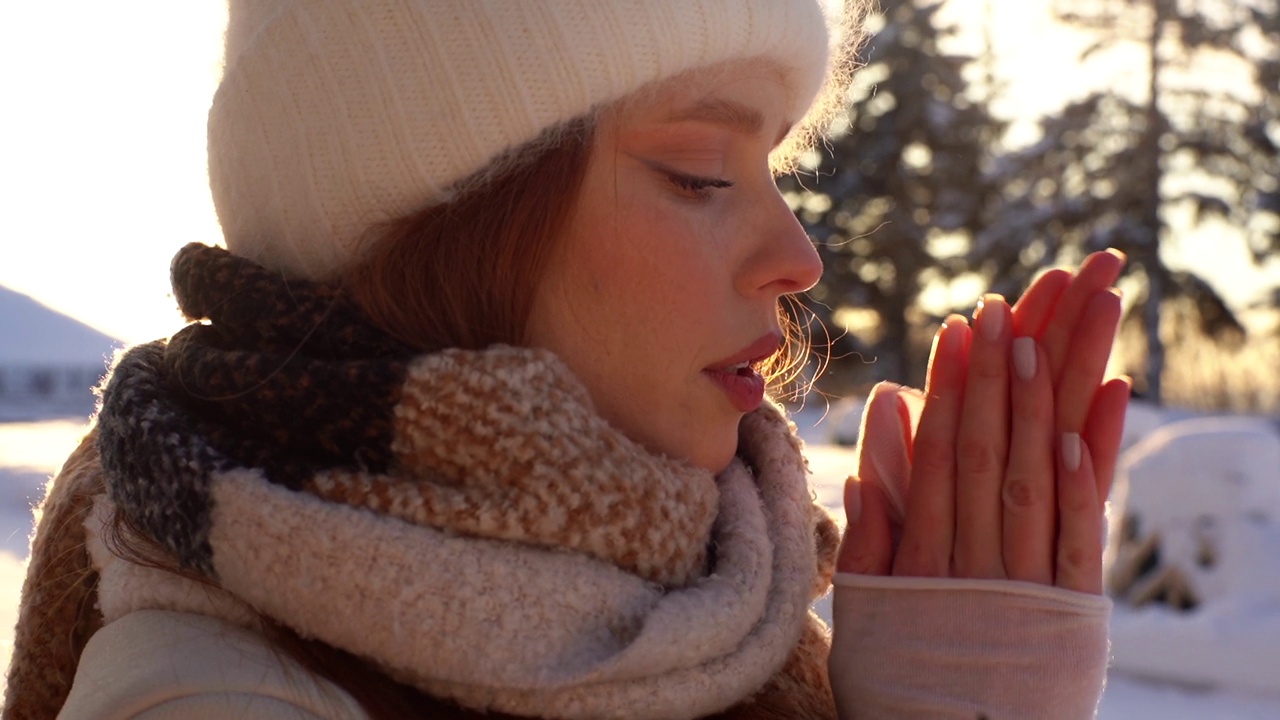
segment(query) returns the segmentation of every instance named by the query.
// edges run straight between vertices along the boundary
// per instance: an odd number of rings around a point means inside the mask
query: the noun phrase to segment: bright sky
[[[220,236],[207,186],[205,159],[205,115],[220,72],[221,36],[226,10],[222,0],[46,0],[0,3],[0,86],[5,89],[5,111],[0,114],[0,282],[123,340],[136,343],[172,333],[180,321],[168,289],[168,262],[177,249],[189,241],[216,242]]]
[[[179,322],[168,288],[168,262],[175,251],[188,241],[218,242],[220,235],[209,197],[205,165],[205,115],[218,78],[225,9],[224,0],[45,0],[0,3],[0,85],[5,91],[5,111],[0,114],[0,284],[22,292],[127,342],[139,342],[170,334]],[[1033,71],[1008,78],[1017,113],[1029,115],[1062,102],[1064,88],[1081,87],[1082,75],[1075,60],[1080,41],[1050,25],[1046,1],[993,0],[997,13],[996,42],[1008,68]],[[1206,234],[1180,247],[1181,261],[1213,269],[1214,277],[1231,277],[1230,297],[1241,302],[1263,287],[1263,275],[1251,271],[1240,244]],[[951,17],[964,26],[981,22],[984,0],[952,0]]]

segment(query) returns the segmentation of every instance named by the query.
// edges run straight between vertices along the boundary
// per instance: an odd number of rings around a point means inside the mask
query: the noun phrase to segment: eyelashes
[[[734,182],[723,178],[701,176],[679,171],[663,163],[646,158],[637,158],[650,169],[658,175],[666,180],[678,196],[691,201],[703,202],[711,200],[715,191],[734,187]]]
[[[734,187],[734,182],[720,178],[709,178],[685,174],[665,168],[661,170],[672,184],[684,194],[692,199],[701,200],[711,199],[714,190]]]

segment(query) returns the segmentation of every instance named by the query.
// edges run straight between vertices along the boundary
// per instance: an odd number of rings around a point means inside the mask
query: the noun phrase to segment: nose
[[[747,257],[739,277],[739,291],[745,295],[770,294],[775,297],[805,291],[813,287],[820,278],[823,267],[816,249],[800,223],[779,192],[773,188],[767,201],[757,206],[760,214],[751,225],[753,252]]]

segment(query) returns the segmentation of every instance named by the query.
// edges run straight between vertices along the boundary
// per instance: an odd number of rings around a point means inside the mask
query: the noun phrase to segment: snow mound
[[[1158,428],[1125,452],[1118,470],[1108,548],[1108,587],[1118,604],[1111,628],[1115,668],[1132,674],[1209,687],[1225,687],[1280,692],[1280,526],[1280,431],[1273,422],[1255,418],[1203,418],[1177,422]]]

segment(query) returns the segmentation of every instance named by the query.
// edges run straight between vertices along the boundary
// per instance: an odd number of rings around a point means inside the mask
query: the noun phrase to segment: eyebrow
[[[667,118],[665,122],[672,123],[691,121],[704,122],[723,126],[735,131],[752,136],[758,135],[764,128],[764,115],[758,110],[731,100],[714,98],[703,100],[691,106],[678,110]],[[780,142],[792,128],[789,124],[782,128],[776,141]]]

